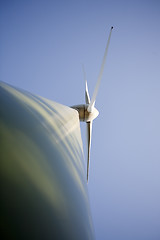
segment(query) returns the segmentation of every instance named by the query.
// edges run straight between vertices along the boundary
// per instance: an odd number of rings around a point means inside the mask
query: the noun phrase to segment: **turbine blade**
[[[86,104],[89,104],[90,102],[90,98],[89,94],[88,87],[87,83],[85,70],[83,65],[82,64],[83,69],[83,73],[85,82],[85,100]]]
[[[87,80],[86,82],[85,91],[85,98],[86,104],[89,104],[90,102],[90,98],[88,90]]]
[[[87,144],[88,142],[87,151],[87,181],[88,183],[89,173],[89,169],[90,155],[91,142],[92,132],[92,121],[90,122],[85,123],[87,124]]]
[[[105,64],[108,51],[108,49],[110,41],[112,31],[113,27],[111,27],[109,36],[105,50],[105,51],[102,63],[99,74],[98,78],[93,94],[92,98],[87,110],[88,110],[90,113],[95,102],[99,87],[102,76],[104,70],[104,66]]]

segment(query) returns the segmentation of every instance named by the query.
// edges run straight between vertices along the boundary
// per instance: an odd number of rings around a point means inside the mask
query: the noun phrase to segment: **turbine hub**
[[[72,106],[72,108],[78,111],[79,115],[80,122],[81,121],[86,122],[90,122],[94,120],[99,114],[99,112],[94,106],[91,112],[88,111],[88,104],[81,104],[83,105],[78,105]]]

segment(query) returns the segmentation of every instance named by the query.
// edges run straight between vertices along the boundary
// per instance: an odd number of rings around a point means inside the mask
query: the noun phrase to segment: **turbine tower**
[[[91,100],[90,99],[87,82],[85,74],[84,67],[83,68],[84,75],[85,81],[85,104],[77,105],[71,107],[78,111],[80,121],[86,122],[87,126],[87,167],[87,181],[88,183],[89,171],[90,153],[91,144],[92,130],[92,123],[93,121],[99,114],[98,110],[95,107],[95,103],[97,95],[102,77],[103,71],[104,71],[104,67],[106,60],[109,45],[113,26],[112,26],[110,30],[110,31],[103,58],[99,74],[97,82]]]

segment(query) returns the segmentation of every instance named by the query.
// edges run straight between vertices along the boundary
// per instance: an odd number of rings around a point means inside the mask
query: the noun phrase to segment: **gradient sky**
[[[96,104],[100,114],[93,124],[93,132],[89,181],[88,187],[95,232],[97,240],[160,240],[160,234],[160,1],[156,0],[123,1],[119,0],[66,1],[36,0],[19,1],[14,0],[10,1],[0,0],[0,80],[29,91],[33,93],[69,106],[84,103],[84,82],[81,63],[85,65],[90,94],[92,95],[99,71],[110,28],[113,24],[113,30],[106,64]],[[85,146],[85,124],[81,124],[83,141]]]

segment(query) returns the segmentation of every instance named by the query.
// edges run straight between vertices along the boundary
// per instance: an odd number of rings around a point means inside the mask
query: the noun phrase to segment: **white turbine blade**
[[[94,91],[92,98],[87,110],[90,112],[91,112],[91,110],[95,102],[99,87],[102,76],[104,70],[104,66],[105,64],[108,51],[108,49],[110,41],[112,31],[113,27],[111,27],[109,36],[105,50],[105,51],[102,63],[99,74],[98,78]]]
[[[87,80],[86,82],[85,87],[85,98],[86,104],[89,104],[90,102],[90,98],[88,90]]]
[[[88,87],[87,83],[85,70],[83,65],[82,64],[84,77],[85,83],[85,100],[86,104],[89,104],[90,102],[90,98],[89,94]]]
[[[87,145],[88,143],[87,150],[87,181],[88,183],[89,173],[89,169],[90,155],[91,142],[92,132],[92,121],[90,122],[85,123],[87,124]]]

